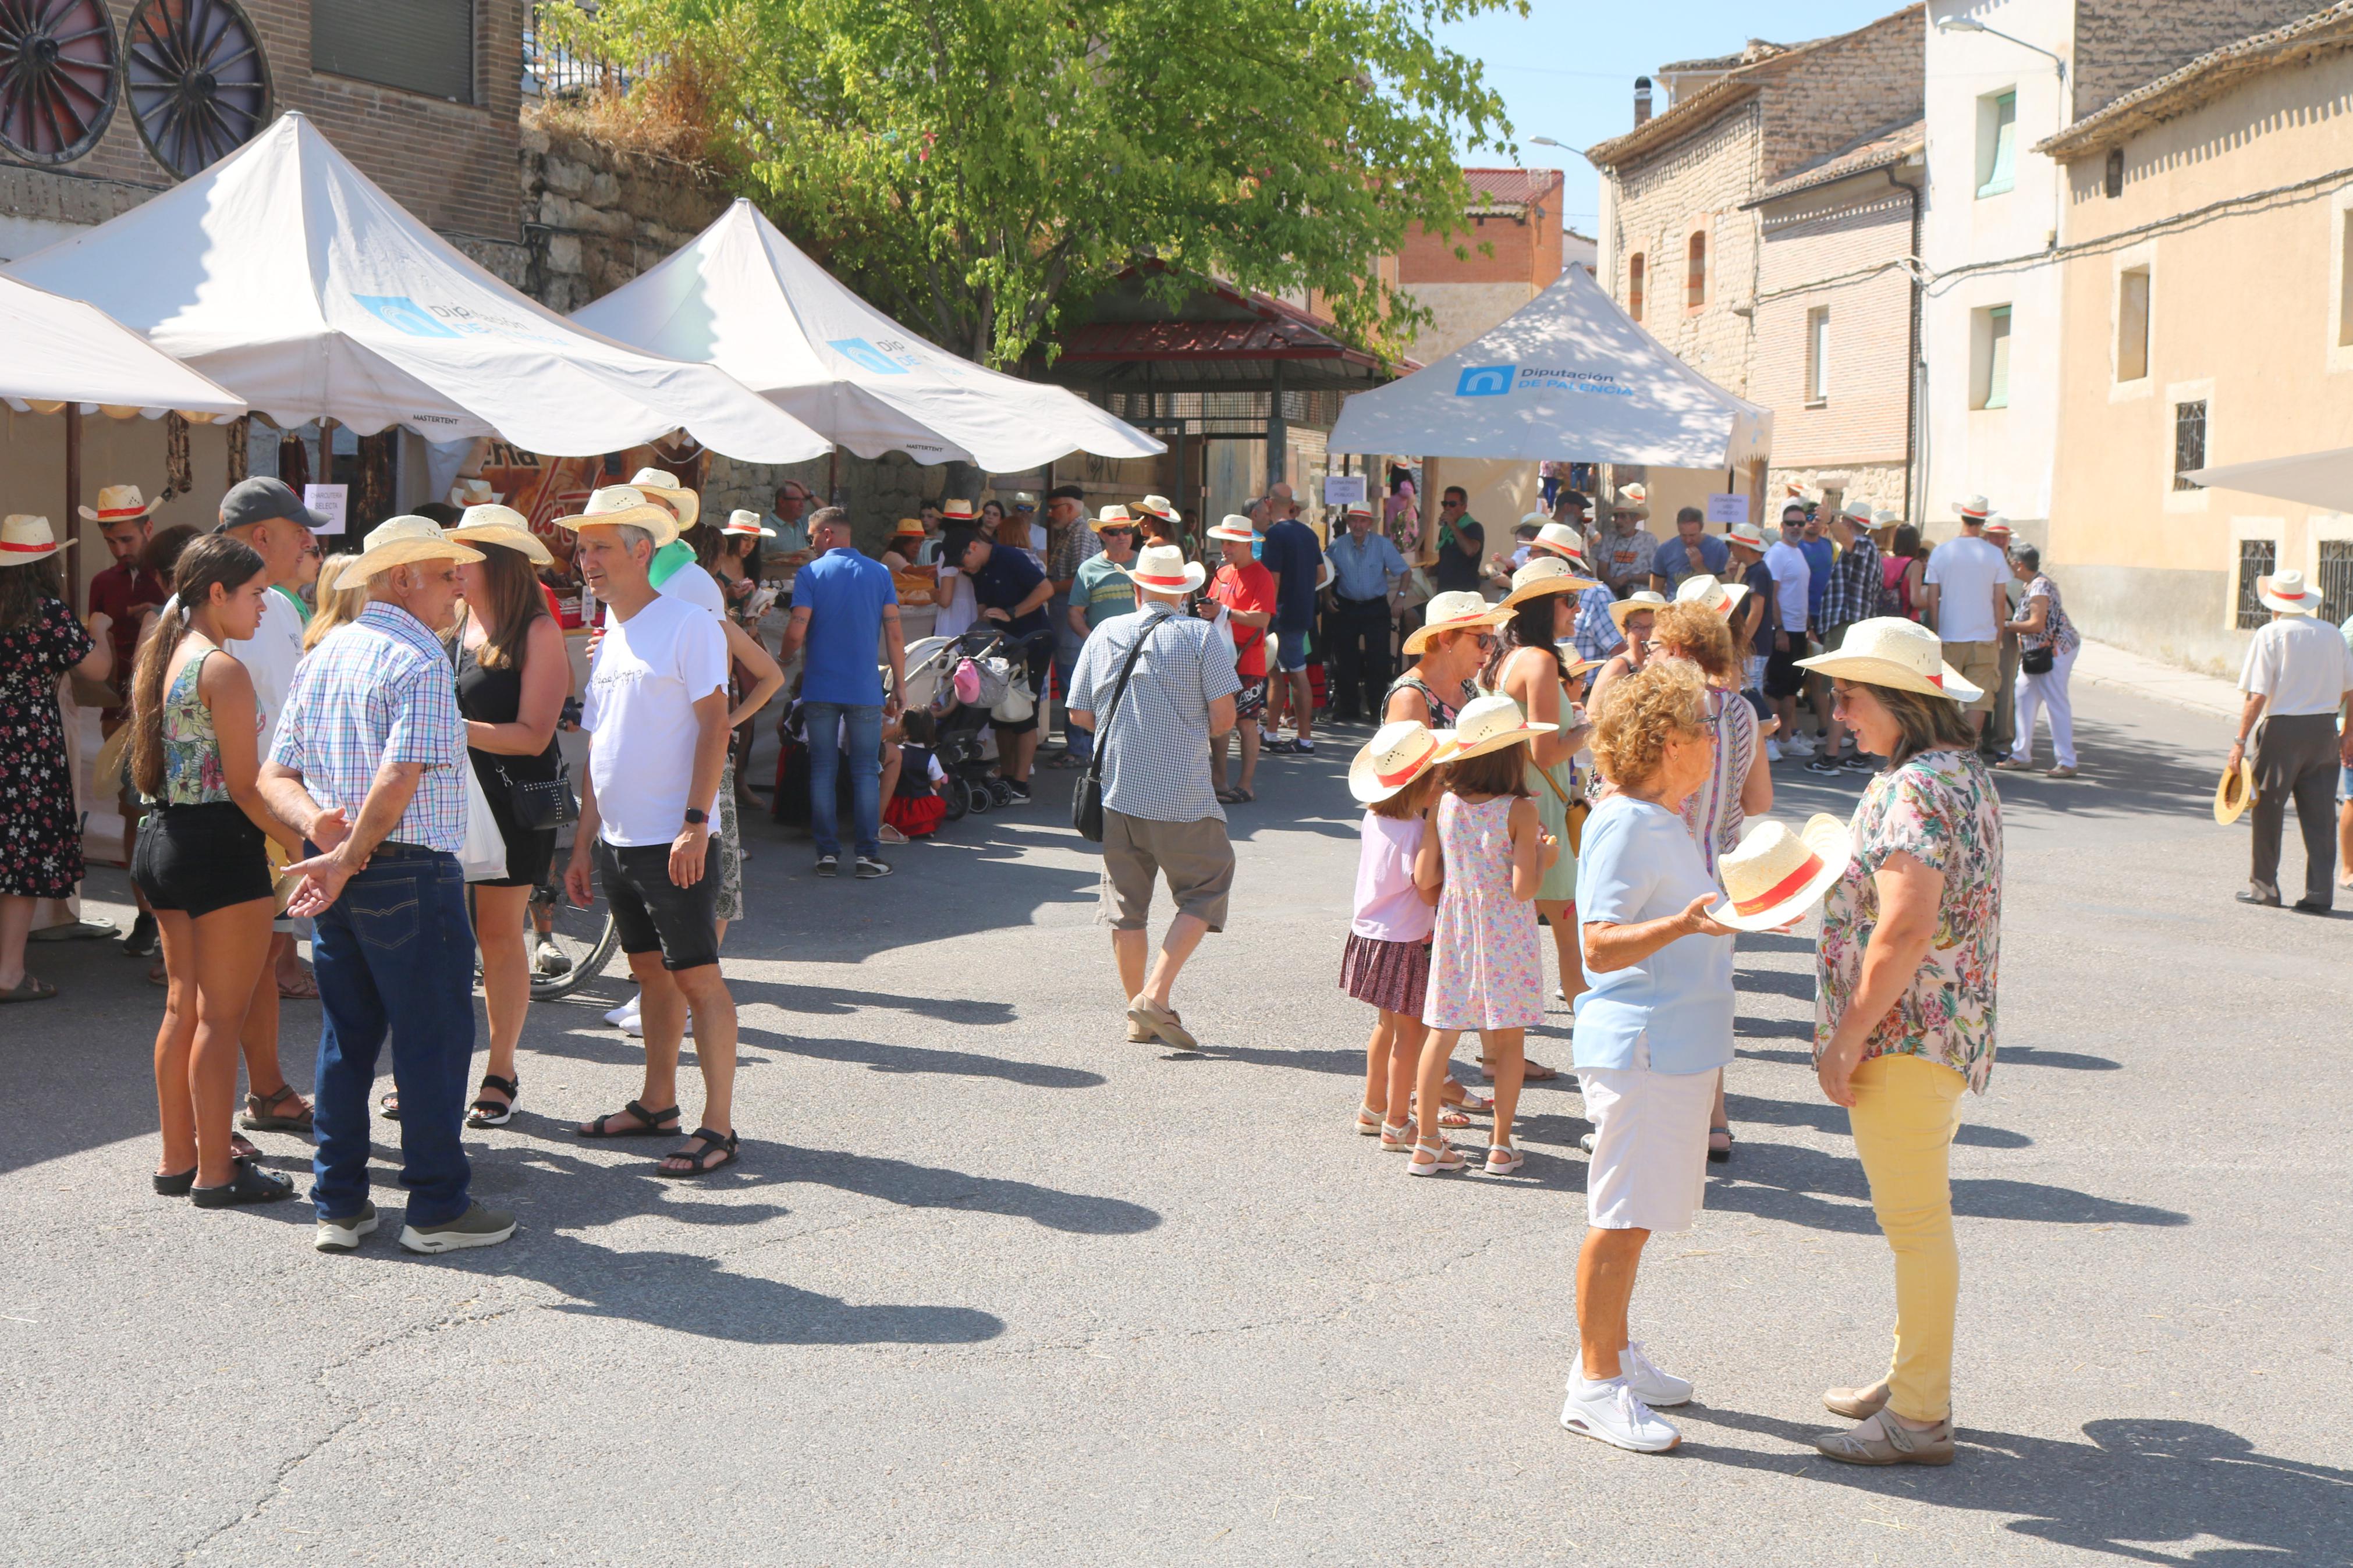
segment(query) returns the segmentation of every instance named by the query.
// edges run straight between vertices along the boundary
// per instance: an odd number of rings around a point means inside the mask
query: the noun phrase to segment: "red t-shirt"
[[[1253,560],[1237,567],[1230,564],[1220,566],[1209,590],[1209,597],[1233,610],[1271,615],[1277,608],[1277,586],[1271,572]],[[1266,641],[1269,626],[1250,626],[1230,623],[1236,647],[1236,672],[1244,681],[1261,679],[1266,677]]]

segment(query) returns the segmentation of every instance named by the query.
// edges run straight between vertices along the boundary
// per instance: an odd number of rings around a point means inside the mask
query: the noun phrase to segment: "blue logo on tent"
[[[1512,390],[1514,366],[1505,364],[1465,367],[1461,374],[1455,395],[1465,397],[1507,395]]]
[[[828,341],[828,345],[844,357],[870,371],[883,374],[909,374],[906,365],[890,357],[863,337]]]
[[[452,338],[463,335],[438,321],[409,297],[353,295],[355,300],[386,324],[406,335],[421,337]]]

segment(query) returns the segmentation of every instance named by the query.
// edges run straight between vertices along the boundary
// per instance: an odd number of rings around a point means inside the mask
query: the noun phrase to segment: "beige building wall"
[[[2275,69],[2125,141],[2121,195],[2105,195],[2105,148],[2078,158],[2066,170],[2070,253],[2063,264],[2063,388],[2048,558],[2071,614],[2089,635],[2191,667],[2234,674],[2248,635],[2236,627],[2239,541],[2271,540],[2279,563],[2317,575],[2323,541],[2353,539],[2353,520],[2342,513],[2232,491],[2174,489],[2176,410],[2186,402],[2207,404],[2206,463],[2220,465],[2341,447],[2353,439],[2353,321],[2347,310],[2348,249],[2353,239],[2353,152],[2342,114],[2353,93],[2353,52]],[[2146,268],[2150,299],[2146,373],[2137,375],[2129,342],[2119,363],[2121,274]]]
[[[1416,335],[1411,351],[1412,357],[1428,364],[1472,342],[1525,307],[1541,290],[1523,281],[1460,283],[1416,282],[1402,289],[1416,303],[1431,310],[1434,320]]]

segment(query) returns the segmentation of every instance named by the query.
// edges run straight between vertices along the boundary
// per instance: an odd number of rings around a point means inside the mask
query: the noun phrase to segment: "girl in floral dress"
[[[1464,1157],[1447,1143],[1430,1108],[1438,1106],[1454,1046],[1464,1030],[1477,1030],[1494,1066],[1493,1127],[1485,1169],[1491,1174],[1510,1174],[1525,1162],[1511,1141],[1512,1121],[1525,1071],[1525,1029],[1544,1019],[1543,967],[1532,903],[1561,847],[1544,828],[1525,781],[1526,742],[1556,727],[1527,721],[1512,698],[1493,694],[1464,704],[1443,753],[1448,775],[1432,832],[1423,839],[1417,880],[1431,879],[1425,867],[1433,858],[1441,861],[1444,889],[1438,908],[1423,1021],[1430,1030],[1419,1062],[1417,1142],[1408,1173],[1428,1175],[1463,1169]]]

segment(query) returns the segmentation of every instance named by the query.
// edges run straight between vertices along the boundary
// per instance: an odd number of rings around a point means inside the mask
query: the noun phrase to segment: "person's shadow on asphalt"
[[[2202,1423],[2154,1419],[2100,1419],[2084,1425],[2084,1444],[1955,1427],[1958,1456],[1951,1471],[1861,1468],[1808,1457],[1795,1471],[1810,1480],[1944,1507],[2015,1515],[2006,1529],[2059,1545],[2159,1563],[2342,1564],[2347,1559],[2348,1519],[2353,1515],[2353,1471],[2258,1453],[2247,1437]],[[1828,1417],[1811,1424],[1694,1405],[1677,1410],[1678,1417],[1799,1444],[1843,1424]],[[1791,1474],[1792,1456],[1694,1444],[1688,1426],[1684,1451],[1713,1463]],[[2154,1549],[2150,1543],[2194,1542],[2202,1536],[2240,1544],[2245,1551],[2200,1551],[2189,1559]]]

